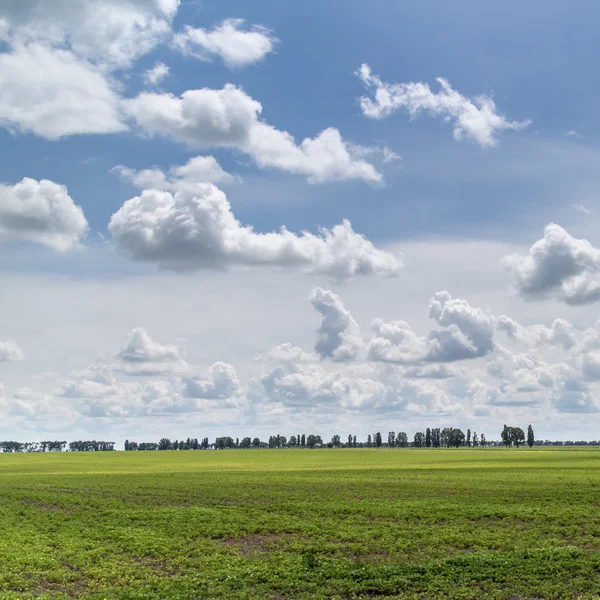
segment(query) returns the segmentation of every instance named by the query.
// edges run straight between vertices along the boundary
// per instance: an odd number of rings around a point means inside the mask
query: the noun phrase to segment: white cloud
[[[168,175],[161,169],[157,167],[137,171],[121,165],[116,166],[111,170],[141,189],[155,188],[154,189],[174,191],[190,186],[194,186],[199,183],[228,183],[238,181],[240,179],[224,171],[216,159],[212,156],[199,156],[189,159],[185,165],[172,167],[168,170]]]
[[[336,128],[327,128],[314,138],[306,138],[298,145],[289,133],[277,129],[259,120],[262,105],[236,86],[229,84],[219,90],[205,88],[185,91],[180,97],[169,94],[143,93],[134,98],[122,101],[124,109],[142,131],[150,135],[162,135],[196,148],[223,147],[238,150],[249,155],[260,168],[275,168],[288,172],[306,176],[311,183],[357,179],[372,183],[381,183],[382,175],[371,164],[360,158],[360,147],[345,142]]]
[[[6,0],[0,4],[0,39],[8,46],[0,55],[0,125],[12,131],[34,134],[52,140],[71,135],[116,133],[128,130],[120,114],[120,86],[114,77],[119,70],[131,68],[134,62],[170,35],[172,21],[180,0],[63,0],[59,2],[48,2],[44,0]]]
[[[425,339],[418,336],[406,322],[402,321],[385,322],[379,318],[371,322],[372,336],[368,348],[368,355],[370,360],[397,364],[415,364],[423,361],[427,353],[427,344]]]
[[[119,111],[119,98],[113,84],[98,68],[66,49],[51,49],[38,43],[17,47],[11,52],[0,53],[0,126],[24,133],[31,133],[52,140],[75,134],[101,134],[125,131],[127,127],[121,119]]]
[[[96,62],[109,68],[128,67],[138,58],[146,54],[169,35],[172,21],[179,5],[179,0],[85,0],[63,0],[57,3],[44,0],[4,0],[0,5],[0,18],[4,18],[8,32],[4,34],[14,44],[40,42],[49,46],[60,47],[67,45],[79,56]]]
[[[505,262],[516,290],[524,299],[535,300],[554,298],[575,305],[594,302],[600,299],[600,251],[585,239],[574,238],[564,229],[558,225],[551,223],[545,229],[543,238],[537,241],[531,246],[527,255],[514,254],[506,257]]]
[[[405,365],[415,365],[425,362],[451,362],[482,357],[494,350],[493,338],[495,319],[492,314],[477,308],[471,307],[467,301],[462,299],[453,299],[446,290],[434,294],[430,301],[429,316],[447,329],[431,331],[427,338],[418,336],[405,321],[396,321],[387,323],[377,318],[372,324],[372,337],[367,348],[370,360]]]
[[[445,78],[437,78],[441,91],[435,94],[427,84],[421,82],[401,83],[386,83],[372,73],[369,65],[363,63],[357,73],[367,89],[374,91],[374,98],[363,96],[360,101],[362,112],[368,118],[381,119],[402,108],[406,109],[413,118],[422,112],[426,112],[433,116],[438,116],[454,124],[454,136],[458,141],[465,137],[470,138],[482,146],[493,146],[497,143],[496,135],[503,130],[519,130],[529,125],[531,121],[510,121],[498,113],[494,101],[490,96],[480,95],[472,100],[455,91]]]
[[[23,360],[24,356],[22,351],[18,345],[12,340],[7,340],[5,341],[0,341],[0,362],[5,362]]]
[[[217,362],[209,367],[207,376],[203,378],[201,377],[195,377],[184,379],[183,384],[183,396],[187,398],[193,398],[214,400],[231,398],[240,394],[240,386],[235,369],[231,365],[221,362]]]
[[[430,345],[427,359],[434,361],[451,361],[484,356],[494,349],[493,335],[494,329],[494,316],[478,308],[471,307],[467,301],[462,299],[453,299],[447,291],[436,292],[430,302],[429,316],[448,329],[444,331],[431,333],[429,340]]]
[[[145,84],[154,86],[160,83],[163,79],[169,75],[170,69],[165,63],[158,61],[153,67],[145,72],[144,77]]]
[[[120,361],[116,368],[129,375],[145,375],[174,374],[188,371],[190,366],[178,347],[172,344],[162,344],[152,339],[144,328],[139,327],[129,331],[127,345],[114,356]]]
[[[250,226],[242,226],[232,213],[230,205],[224,193],[212,184],[200,184],[191,189],[183,189],[173,193],[153,189],[145,190],[142,194],[129,200],[111,218],[109,229],[119,250],[132,259],[155,262],[161,267],[176,270],[194,270],[204,268],[225,268],[236,265],[286,267],[342,279],[359,274],[397,275],[401,267],[401,261],[397,255],[378,249],[364,237],[354,232],[349,222],[345,221],[331,230],[321,230],[319,236],[309,233],[295,234],[284,228],[277,232],[255,233]]]
[[[22,181],[12,186],[0,184],[0,241],[17,240],[25,240],[46,246],[58,252],[65,252],[79,247],[80,243],[88,228],[88,224],[81,208],[75,204],[68,194],[67,188],[48,180],[39,181],[25,177]]]
[[[589,216],[595,213],[595,210],[586,207],[580,204],[572,204],[572,207],[579,212],[585,215],[585,216]]]
[[[218,26],[211,30],[186,26],[183,31],[175,35],[173,39],[174,46],[184,54],[198,58],[205,61],[209,61],[216,57],[221,58],[228,67],[239,68],[255,64],[262,60],[267,54],[273,51],[274,45],[278,41],[266,27],[254,25],[249,29],[241,29],[244,24],[244,19],[227,19]]]
[[[311,304],[322,316],[322,321],[317,332],[318,338],[314,349],[321,358],[329,358],[335,362],[342,362],[355,359],[363,346],[359,327],[349,311],[344,306],[339,297],[331,291],[320,288],[315,288],[310,297]]]

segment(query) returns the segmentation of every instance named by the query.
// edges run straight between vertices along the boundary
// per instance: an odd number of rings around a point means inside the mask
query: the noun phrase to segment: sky
[[[590,67],[599,52],[595,25],[600,8],[593,2],[446,3],[441,0],[304,3],[177,0],[67,0],[51,7],[42,0],[4,0],[0,10],[0,437],[22,441],[90,439],[152,441],[162,438],[319,434],[325,437],[422,430],[428,427],[462,427],[498,440],[503,424],[534,427],[538,439],[600,440],[600,236],[598,232],[600,168],[599,78]]]

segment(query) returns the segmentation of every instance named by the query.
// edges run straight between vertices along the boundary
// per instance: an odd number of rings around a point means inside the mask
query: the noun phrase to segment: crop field
[[[598,598],[600,590],[600,450],[594,448],[544,449],[493,449],[429,450],[373,449],[126,452],[0,455],[0,599],[124,599],[267,598],[274,599],[459,598],[463,599]]]

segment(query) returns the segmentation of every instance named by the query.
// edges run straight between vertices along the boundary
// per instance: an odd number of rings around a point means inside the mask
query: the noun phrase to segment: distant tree
[[[129,441],[127,440],[125,440],[124,446],[124,450],[127,451],[129,451]]]
[[[366,446],[370,448],[372,445],[372,439],[370,434],[368,434],[366,445]]]
[[[297,443],[296,441],[296,437],[293,435],[292,435],[289,440],[289,447],[296,447]]]
[[[394,431],[390,431],[388,434],[388,447],[392,448],[395,447],[395,437],[396,439],[395,433]]]
[[[408,437],[406,433],[404,432],[400,432],[397,434],[396,441],[396,446],[401,448],[405,448],[408,447]]]
[[[341,445],[341,441],[340,436],[336,434],[336,435],[333,436],[331,440],[331,443],[334,448],[339,448]]]
[[[472,443],[473,447],[477,447],[479,443],[479,440],[477,432],[473,432],[473,434]]]
[[[208,437],[204,437],[206,438],[203,438],[201,443],[200,448],[204,450],[208,450],[210,445]]]
[[[256,437],[252,440],[252,446],[255,448],[259,448],[261,444],[260,438]]]
[[[422,432],[416,432],[414,435],[413,442],[413,446],[417,448],[421,448],[424,446],[425,442],[425,434]]]
[[[351,434],[348,435],[347,447],[353,447],[353,439]]]
[[[356,448],[357,446],[357,439],[356,434],[354,437],[353,435],[352,446]]]
[[[426,448],[430,448],[432,445],[432,439],[431,430],[428,426],[426,429],[425,436],[425,444]]]
[[[531,424],[528,426],[527,435],[527,443],[531,449],[535,442],[534,432],[532,427]]]
[[[452,444],[452,429],[450,428],[444,428],[441,432],[440,437],[441,445],[450,448]]]
[[[467,428],[466,445],[468,447],[472,446],[471,445],[471,430]]]
[[[525,443],[525,433],[522,429],[518,427],[513,427],[515,428],[510,428],[510,437],[513,444],[517,447],[521,444]]]
[[[503,443],[507,448],[511,445],[511,441],[509,429],[505,424],[501,433],[501,439]]]
[[[314,448],[317,446],[318,440],[316,435],[310,434],[307,438],[306,443],[309,448]]]
[[[485,447],[486,445],[486,438],[484,434],[481,434],[481,441],[480,443],[482,447]]]
[[[301,447],[304,448],[306,447],[306,438],[305,434],[302,434],[301,439]]]
[[[375,435],[375,445],[378,449],[379,448],[382,446],[382,437],[380,432],[377,432]]]

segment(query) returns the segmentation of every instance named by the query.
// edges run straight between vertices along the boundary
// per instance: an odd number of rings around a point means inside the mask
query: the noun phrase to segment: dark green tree
[[[532,427],[531,424],[528,426],[527,435],[527,443],[531,449],[535,442],[534,432]]]
[[[380,432],[377,432],[375,435],[375,445],[377,448],[381,448],[382,444],[382,437]]]
[[[432,445],[432,439],[431,430],[428,426],[428,428],[426,428],[425,437],[425,447],[429,449]]]

